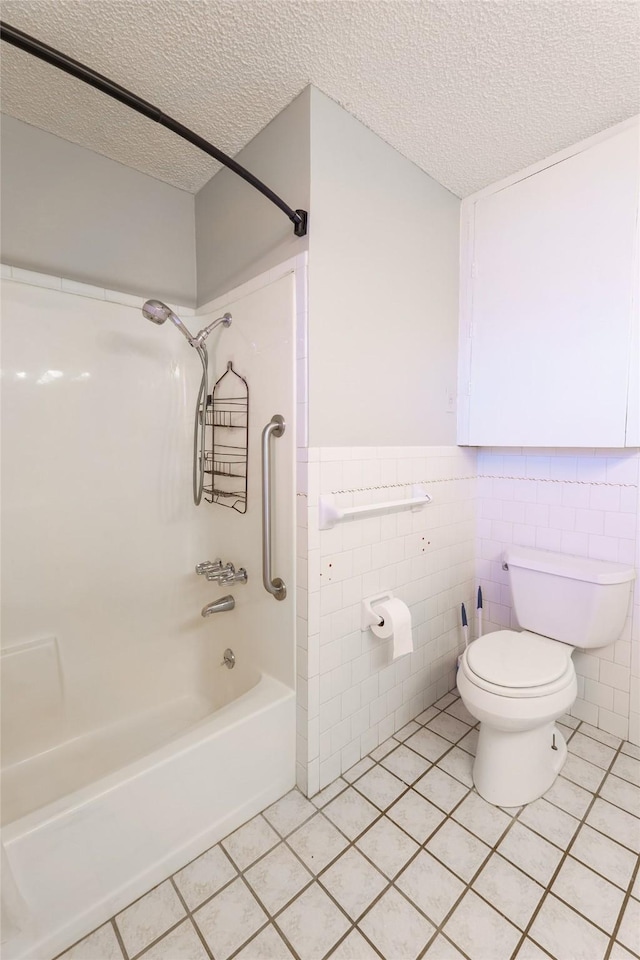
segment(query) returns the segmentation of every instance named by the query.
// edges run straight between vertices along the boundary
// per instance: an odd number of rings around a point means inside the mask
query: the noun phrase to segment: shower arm
[[[88,84],[175,133],[218,161],[242,178],[285,213],[294,225],[294,236],[303,237],[307,232],[307,211],[299,209],[293,210],[282,199],[250,172],[199,135],[164,113],[158,108],[85,65],[60,52],[3,21],[0,21],[0,35],[1,39]]]

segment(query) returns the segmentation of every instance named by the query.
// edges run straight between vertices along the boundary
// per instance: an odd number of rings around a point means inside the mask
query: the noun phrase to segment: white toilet
[[[574,649],[603,648],[618,639],[626,618],[634,570],[631,566],[552,553],[513,546],[506,553],[514,609],[521,631],[503,630],[487,634],[469,645],[460,662],[457,683],[462,700],[471,714],[482,722],[472,776],[478,793],[490,803],[501,806],[517,806],[535,800],[550,788],[566,759],[567,747],[554,721],[571,708],[577,694],[577,681],[571,656]]]

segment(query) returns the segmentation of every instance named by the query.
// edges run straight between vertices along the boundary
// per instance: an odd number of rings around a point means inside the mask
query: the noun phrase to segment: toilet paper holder
[[[373,626],[382,626],[385,619],[373,610],[373,606],[384,602],[394,597],[393,592],[385,592],[362,600],[361,611],[361,629],[364,631]]]

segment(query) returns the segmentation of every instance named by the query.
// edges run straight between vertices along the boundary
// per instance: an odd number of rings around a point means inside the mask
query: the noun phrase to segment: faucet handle
[[[195,568],[196,575],[208,574],[222,569],[222,560],[219,558],[212,562],[208,561],[198,563]]]
[[[210,570],[205,571],[206,579],[210,581],[215,581],[219,583],[225,583],[228,579],[232,578],[235,573],[235,566],[231,563],[227,563],[224,567],[220,566]]]

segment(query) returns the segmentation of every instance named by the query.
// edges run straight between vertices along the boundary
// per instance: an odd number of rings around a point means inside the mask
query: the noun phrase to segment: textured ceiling
[[[233,156],[309,83],[316,85],[413,162],[461,197],[640,111],[640,4],[631,0],[321,0],[2,0],[2,19],[80,60],[143,97]],[[196,192],[218,168],[216,164],[169,132],[79,82],[2,43],[2,108],[5,112],[184,189]]]

